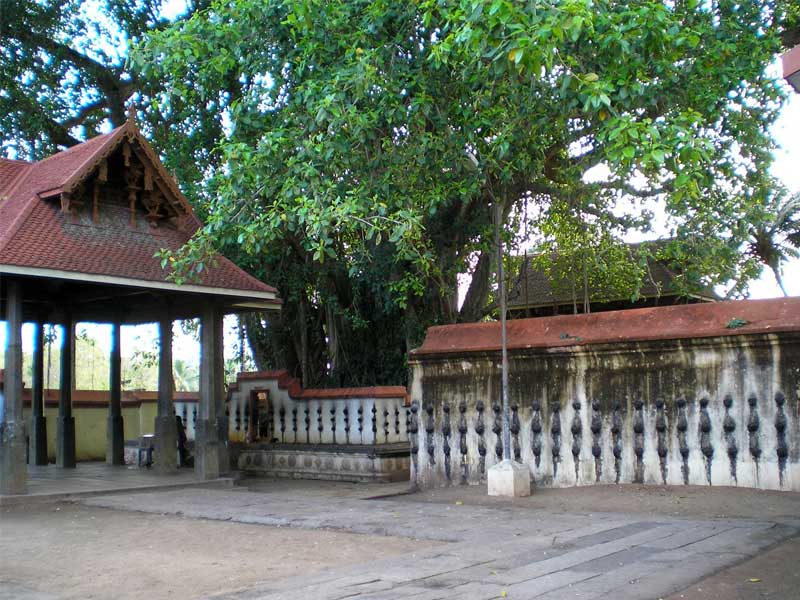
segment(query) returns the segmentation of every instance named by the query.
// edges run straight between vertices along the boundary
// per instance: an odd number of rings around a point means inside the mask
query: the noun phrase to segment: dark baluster
[[[634,401],[633,429],[634,433],[634,446],[635,464],[634,483],[644,483],[644,459],[643,461],[645,438],[645,430],[643,410],[644,405],[642,400],[638,399]]]
[[[535,462],[535,466],[538,468],[540,464],[542,445],[542,433],[541,410],[540,404],[538,401],[534,401],[532,405],[532,414],[531,429],[532,433],[531,444]]]
[[[388,408],[385,407],[383,412],[384,422],[383,426],[384,432],[385,443],[388,443],[389,431],[390,424],[389,421],[389,414]]]
[[[781,488],[784,483],[785,472],[788,455],[788,445],[786,437],[787,419],[784,407],[785,403],[785,397],[783,393],[778,391],[774,397],[777,408],[774,425],[776,430],[777,438],[776,453],[778,458],[779,474],[779,481]]]
[[[449,403],[444,403],[443,408],[442,437],[443,435],[443,449],[445,465],[445,474],[449,482],[451,479],[451,449],[449,441],[451,435],[450,412],[450,407]]]
[[[435,430],[434,415],[434,408],[432,404],[428,404],[425,408],[427,415],[425,428],[426,432],[426,449],[429,456],[429,465],[435,465],[435,447],[434,434]]]
[[[236,405],[235,416],[235,431],[238,431],[237,432],[241,430],[241,408],[239,404]]]
[[[244,407],[244,429],[246,432],[249,431],[250,427],[250,414],[249,403],[246,403]]]
[[[286,426],[285,421],[285,408],[282,404],[279,409],[279,419],[281,439],[281,443],[285,443],[285,430]]]
[[[298,439],[298,422],[297,418],[298,414],[298,410],[295,405],[292,409],[292,428],[294,439],[294,443],[297,443]]]
[[[750,409],[747,426],[749,439],[749,450],[751,455],[757,466],[762,452],[760,446],[759,438],[760,420],[758,412],[758,398],[754,395],[748,396],[748,404]]]
[[[688,486],[689,480],[689,448],[687,438],[688,424],[686,412],[686,400],[680,397],[676,402],[678,409],[678,414],[676,426],[678,437],[679,449],[682,459],[682,473],[684,484]]]
[[[459,405],[459,427],[458,425],[460,439],[459,440],[459,449],[461,454],[462,474],[461,476],[462,484],[466,484],[468,481],[468,458],[467,435],[468,429],[466,415],[467,407],[466,402],[462,400]]]
[[[304,413],[305,429],[306,433],[307,443],[310,443],[310,409],[307,404],[304,409]]]
[[[495,452],[497,460],[501,460],[503,455],[502,435],[502,410],[499,404],[495,403],[492,408],[494,413],[494,418],[492,430],[496,437]]]
[[[374,402],[371,409],[372,418],[371,416],[371,422],[373,437],[373,443],[377,443],[377,409]]]
[[[580,414],[581,408],[581,403],[575,400],[572,405],[574,413],[570,430],[572,435],[572,444],[571,451],[572,451],[576,482],[579,482],[579,477],[580,455],[582,443],[582,422]]]
[[[194,406],[193,408],[192,417],[192,421],[193,427],[196,431],[197,413],[197,406]]]
[[[733,397],[729,394],[724,397],[723,402],[725,409],[725,416],[723,420],[723,434],[725,439],[730,468],[731,476],[735,483],[737,480],[737,470],[736,465],[738,453],[738,447],[735,435],[736,425],[735,421],[730,412],[733,405]]]
[[[332,436],[332,440],[333,444],[336,444],[336,404],[332,403],[330,410],[330,421]]]
[[[477,415],[475,425],[475,431],[478,436],[479,468],[482,477],[485,473],[485,463],[486,451],[487,453],[484,437],[485,432],[484,415],[485,407],[483,401],[480,400],[476,402],[476,407]]]
[[[594,458],[595,468],[595,477],[596,483],[600,481],[602,474],[602,449],[601,445],[602,423],[601,407],[599,402],[595,400],[591,402],[592,410],[592,416],[590,428],[592,435],[592,454]]]
[[[319,438],[319,443],[322,443],[322,436],[324,429],[322,412],[322,408],[321,404],[318,404],[316,412],[317,414],[317,427]]]
[[[399,406],[395,406],[395,435],[398,436],[400,435],[400,410]]]
[[[350,443],[349,434],[350,430],[349,409],[346,405],[343,409],[344,429],[346,437],[346,444]]]
[[[411,459],[412,459],[415,481],[418,485],[419,477],[418,459],[419,449],[419,440],[418,433],[419,429],[418,420],[418,410],[419,406],[416,400],[411,404],[409,422],[407,430],[409,434],[409,438],[411,449]],[[359,429],[361,428],[361,417],[359,416]],[[363,409],[359,408],[359,414],[360,416]]]
[[[709,399],[705,397],[700,400],[700,416],[698,429],[701,451],[704,457],[704,459],[708,484],[711,485],[711,469],[714,451],[711,442],[711,434],[712,426],[710,417],[707,408],[709,403]]]
[[[182,419],[185,427],[188,423],[188,407],[187,403],[184,403],[182,407]],[[238,408],[238,403],[237,405],[237,410]]]
[[[357,421],[359,436],[363,445],[363,406],[359,404],[359,408],[357,410]],[[413,414],[413,408],[412,411]]]
[[[621,406],[619,402],[615,401],[612,406],[612,421],[611,425],[612,441],[612,452],[614,457],[615,477],[615,482],[619,483],[621,475],[622,445],[622,433],[623,419],[621,413]]]
[[[519,408],[517,404],[513,404],[511,407],[512,415],[511,414],[510,432],[512,436],[512,443],[514,458],[517,462],[521,462],[521,449],[519,441],[519,435],[521,428],[519,416]]]
[[[551,432],[552,446],[551,451],[553,463],[553,478],[556,479],[558,466],[560,462],[561,430],[560,403],[554,401],[551,405]]]
[[[665,407],[665,402],[659,398],[656,402],[657,413],[655,426],[657,434],[657,451],[659,458],[660,470],[662,478],[662,482],[667,485],[667,459],[668,453],[667,432],[668,428],[667,423]]]

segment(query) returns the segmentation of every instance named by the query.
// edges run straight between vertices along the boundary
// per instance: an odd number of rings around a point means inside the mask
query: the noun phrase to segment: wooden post
[[[5,308],[6,334],[5,363],[5,375],[3,395],[0,405],[0,494],[22,494],[26,493],[27,469],[25,460],[26,448],[26,429],[23,416],[22,397],[22,294],[19,282],[11,280],[6,283]]]
[[[111,465],[124,465],[124,426],[121,408],[121,327],[119,322],[114,322],[112,326],[110,360],[109,379],[109,387],[110,391],[107,421],[107,431],[106,464]]]
[[[36,465],[48,465],[46,421],[44,410],[44,324],[40,322],[35,322],[34,327],[32,394],[29,440],[29,463]]]
[[[72,398],[74,367],[75,333],[75,322],[69,313],[61,327],[62,335],[60,370],[60,392],[57,421],[56,444],[56,466],[63,468],[75,468],[76,464],[75,439],[75,422],[72,412]]]
[[[158,396],[157,415],[155,419],[155,429],[154,462],[157,472],[164,474],[174,473],[177,469],[177,430],[173,404],[172,345],[172,322],[167,308],[163,313],[159,323],[160,337],[160,345],[158,384]]]

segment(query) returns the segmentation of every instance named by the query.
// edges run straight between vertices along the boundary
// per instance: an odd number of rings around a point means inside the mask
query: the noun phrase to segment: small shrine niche
[[[90,169],[85,179],[72,190],[61,192],[61,211],[77,217],[89,217],[95,225],[106,219],[121,220],[126,213],[128,226],[135,228],[144,221],[152,228],[165,226],[182,229],[184,225],[187,211],[174,190],[174,184],[149,150],[143,147],[136,136],[126,136],[116,148],[106,156],[100,157]]]

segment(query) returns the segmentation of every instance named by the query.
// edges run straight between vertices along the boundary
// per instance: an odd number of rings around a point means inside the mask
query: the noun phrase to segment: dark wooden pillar
[[[173,403],[172,346],[172,321],[166,311],[159,322],[160,336],[160,343],[157,415],[155,419],[155,430],[154,463],[158,473],[167,474],[175,472],[177,468],[177,429]]]
[[[76,468],[75,429],[75,422],[72,412],[72,398],[74,367],[75,339],[75,325],[72,315],[67,315],[61,327],[62,340],[60,367],[60,391],[57,421],[56,442],[56,466],[63,468]]]
[[[107,422],[106,464],[111,465],[124,465],[124,426],[121,408],[121,397],[122,393],[121,386],[121,327],[119,322],[114,322],[112,326],[110,359],[109,382],[110,395]]]
[[[195,438],[195,473],[199,479],[213,479],[229,473],[230,469],[228,453],[228,436],[224,402],[224,371],[222,314],[216,307],[208,306],[201,315],[201,347],[199,415],[196,423]]]
[[[44,410],[44,324],[40,322],[34,322],[32,394],[29,439],[29,463],[36,465],[48,465],[46,421]]]
[[[27,473],[26,458],[26,429],[23,415],[22,398],[22,295],[19,283],[12,280],[6,283],[5,306],[6,335],[4,387],[2,402],[0,402],[0,494],[24,494],[26,490]]]

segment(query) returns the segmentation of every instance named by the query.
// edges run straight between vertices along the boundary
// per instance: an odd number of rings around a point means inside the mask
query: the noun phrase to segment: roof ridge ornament
[[[127,121],[135,126],[136,116],[136,111],[135,106],[133,101],[128,105],[127,112]]]

